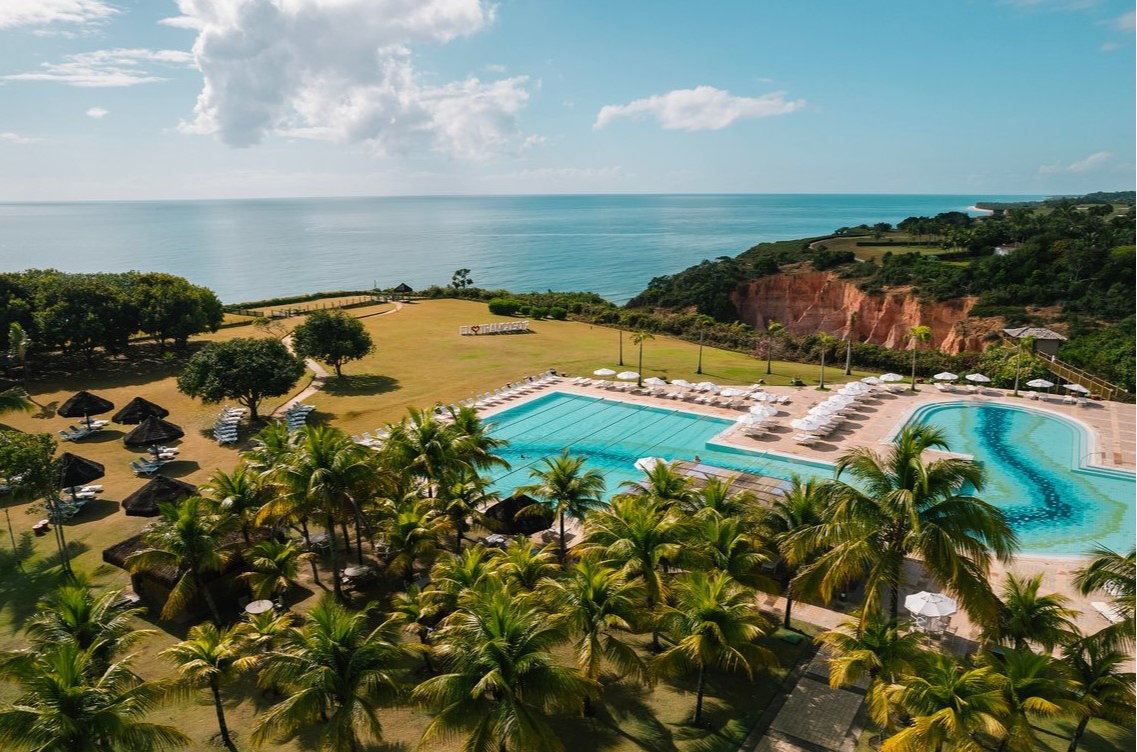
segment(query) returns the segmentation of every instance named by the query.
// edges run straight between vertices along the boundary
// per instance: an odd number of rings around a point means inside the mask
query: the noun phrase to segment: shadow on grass
[[[201,467],[198,462],[190,460],[177,460],[172,462],[165,464],[156,475],[159,474],[174,478],[178,478],[186,476],[198,471]]]
[[[17,628],[37,613],[39,599],[68,581],[60,568],[60,556],[57,550],[38,559],[29,566],[28,562],[35,556],[35,538],[30,532],[24,532],[18,540],[15,553],[7,545],[0,555],[0,610],[8,610],[10,617],[8,621]],[[68,541],[68,552],[73,560],[90,548],[82,543]],[[54,546],[54,537],[50,535],[44,537],[45,544]]]
[[[43,404],[35,403],[38,408],[31,417],[35,419],[52,419],[56,417],[56,411],[60,403],[56,400]]]
[[[108,499],[104,499],[100,498],[86,502],[76,516],[67,522],[68,527],[73,527],[87,522],[91,522],[103,519],[116,513],[120,507],[119,502]]]
[[[117,429],[101,429],[87,436],[76,442],[66,442],[81,447],[85,445],[106,443],[121,440],[125,433]]]
[[[397,380],[389,376],[370,374],[354,374],[341,377],[332,376],[325,381],[322,391],[334,396],[368,396],[381,394],[398,390],[402,387]]]

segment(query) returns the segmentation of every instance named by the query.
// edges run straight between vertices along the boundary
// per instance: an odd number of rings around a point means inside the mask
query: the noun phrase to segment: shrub
[[[551,319],[563,321],[567,319],[568,311],[564,308],[557,306],[549,308],[549,315]]]

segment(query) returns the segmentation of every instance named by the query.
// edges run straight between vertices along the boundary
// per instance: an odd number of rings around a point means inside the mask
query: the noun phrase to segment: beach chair
[[[1117,607],[1112,604],[1103,602],[1091,602],[1090,605],[1112,624],[1116,624],[1124,621],[1125,616]]]
[[[143,465],[139,461],[135,460],[130,463],[130,468],[134,473],[136,475],[151,475],[159,469],[157,466]]]
[[[820,436],[809,434],[798,434],[793,437],[794,443],[805,446],[809,446],[820,440]]]

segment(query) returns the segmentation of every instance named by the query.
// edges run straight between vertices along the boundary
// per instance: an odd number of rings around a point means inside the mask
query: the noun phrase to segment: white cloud
[[[109,114],[109,110],[99,107],[92,107],[85,112],[87,116],[93,119],[100,120]]]
[[[202,23],[189,16],[176,16],[159,19],[157,23],[161,25],[176,28],[195,30],[202,28]]]
[[[30,144],[39,142],[43,139],[32,137],[22,136],[18,134],[10,132],[0,132],[0,142],[16,144]]]
[[[205,79],[191,121],[181,126],[185,132],[217,135],[225,144],[239,147],[255,145],[271,134],[366,146],[378,153],[430,150],[465,159],[481,159],[495,152],[515,150],[522,137],[516,118],[529,99],[529,78],[522,76],[486,81],[473,77],[441,84],[426,80],[412,65],[411,46],[442,43],[479,32],[493,22],[494,6],[481,0],[178,0],[178,10],[200,30],[192,50]]]
[[[1109,152],[1102,151],[1094,153],[1082,160],[1077,161],[1067,165],[1063,165],[1059,163],[1040,166],[1039,172],[1043,174],[1070,173],[1079,173],[1092,171],[1105,165],[1113,155]]]
[[[547,141],[546,137],[534,134],[532,134],[525,138],[518,150],[523,152],[544,145]]]
[[[1113,21],[1113,26],[1119,31],[1132,34],[1137,30],[1137,12],[1133,11],[1125,13]]]
[[[121,87],[164,81],[165,77],[156,74],[155,69],[162,67],[185,68],[193,66],[193,56],[188,52],[175,50],[125,49],[110,49],[66,55],[62,63],[43,63],[37,71],[0,76],[0,80],[15,81],[43,81],[64,83],[72,86],[90,88]]]
[[[605,105],[599,112],[593,127],[600,130],[620,118],[640,119],[646,116],[654,118],[664,129],[694,131],[722,129],[739,120],[761,118],[792,113],[805,105],[803,100],[786,101],[784,92],[774,92],[757,97],[737,97],[711,86],[700,86],[693,89],[676,89],[665,94],[634,100],[626,105]]]
[[[86,25],[103,23],[120,11],[101,0],[1,0],[0,5],[0,29],[31,26],[44,26],[54,24],[71,24]]]
[[[488,73],[498,74],[502,74],[506,72],[506,66],[499,64],[488,64],[484,66],[484,70]]]

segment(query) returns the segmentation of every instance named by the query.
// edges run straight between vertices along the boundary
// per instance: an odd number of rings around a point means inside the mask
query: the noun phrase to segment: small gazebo
[[[90,416],[102,414],[114,409],[114,403],[90,392],[84,390],[77,393],[64,402],[55,412],[60,416],[70,418],[83,418],[86,425],[90,428]]]
[[[142,423],[147,418],[153,416],[159,418],[165,418],[169,415],[169,411],[163,407],[141,397],[135,397],[114,415],[111,420],[116,423],[126,425],[134,425]]]
[[[134,429],[123,438],[124,444],[129,447],[153,446],[164,442],[177,440],[184,436],[184,431],[178,426],[151,415],[145,419]]]
[[[130,516],[153,517],[159,515],[159,505],[178,502],[197,493],[196,486],[179,480],[163,476],[157,476],[122,500],[121,504],[125,514]]]
[[[1033,351],[1049,356],[1057,356],[1060,344],[1068,339],[1064,336],[1047,328],[1037,327],[1022,327],[1018,328],[1006,328],[1001,331],[1009,339],[1017,344],[1021,340],[1029,338],[1033,341],[1032,347]]]

